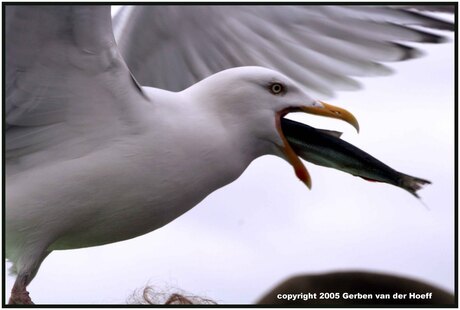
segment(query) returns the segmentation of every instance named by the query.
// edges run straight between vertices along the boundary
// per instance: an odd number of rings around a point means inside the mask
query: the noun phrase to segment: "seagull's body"
[[[50,164],[15,174],[7,179],[7,205],[15,206],[7,211],[8,245],[8,249],[13,252],[16,244],[27,243],[33,236],[42,242],[43,251],[76,248],[105,244],[127,239],[147,233],[168,223],[193,207],[210,193],[236,179],[254,159],[268,151],[254,147],[258,142],[244,137],[250,137],[240,122],[238,131],[232,130],[233,120],[225,119],[228,114],[211,108],[213,103],[206,104],[201,100],[194,99],[200,95],[192,88],[178,94],[148,87],[144,89],[146,96],[141,117],[132,132],[127,132],[106,143],[103,147],[83,156]],[[35,223],[39,228],[32,226],[23,229],[25,223]],[[250,68],[254,70],[266,70],[259,68]]]
[[[55,6],[34,8],[25,6],[7,7],[7,90],[6,121],[8,128],[6,140],[6,256],[13,264],[12,270],[18,274],[12,293],[12,303],[31,303],[26,287],[34,277],[44,258],[53,250],[78,248],[105,244],[133,238],[161,227],[192,208],[213,191],[237,179],[254,159],[265,154],[277,155],[289,161],[293,166],[297,175],[307,186],[311,185],[308,173],[288,143],[281,130],[280,118],[290,111],[300,111],[344,119],[357,128],[357,122],[348,112],[312,99],[298,80],[301,74],[292,79],[274,70],[255,66],[228,69],[213,75],[178,92],[140,86],[130,72],[119,52],[112,31],[110,11],[107,7],[75,7]],[[196,82],[208,70],[193,52],[193,61],[187,60],[196,69],[185,73],[187,82],[193,74]],[[330,92],[314,77],[310,86],[320,92]],[[351,84],[345,68],[336,78]],[[324,76],[332,78],[329,66],[325,66]],[[276,22],[283,16],[269,14]],[[182,85],[185,80],[177,74],[178,83]],[[260,52],[251,51],[251,59]],[[172,72],[165,72],[169,82]],[[400,60],[410,57],[404,53]]]

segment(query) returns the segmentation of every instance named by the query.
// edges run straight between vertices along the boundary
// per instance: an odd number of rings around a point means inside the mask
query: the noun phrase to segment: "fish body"
[[[307,125],[284,118],[281,121],[282,130],[291,146],[298,156],[307,161],[319,165],[340,170],[365,179],[369,181],[374,181],[388,183],[404,189],[419,199],[417,192],[424,184],[430,184],[431,182],[427,180],[415,177],[399,172],[380,161],[374,157],[349,143],[339,138],[340,135],[336,132],[330,132],[317,129]]]

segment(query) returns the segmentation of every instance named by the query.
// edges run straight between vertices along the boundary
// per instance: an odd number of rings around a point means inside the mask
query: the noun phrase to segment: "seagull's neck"
[[[229,183],[239,177],[251,162],[256,158],[264,154],[263,150],[256,147],[258,144],[251,140],[251,136],[245,132],[240,120],[230,114],[220,113],[214,109],[210,109],[202,97],[196,96],[188,92],[173,93],[156,89],[152,89],[148,92],[152,99],[152,104],[155,111],[155,123],[152,127],[152,133],[155,137],[154,153],[164,152],[176,157],[176,161],[185,163],[186,171],[190,170],[190,174],[194,174],[194,181],[215,184],[212,190],[216,189]],[[196,171],[200,171],[200,175],[196,175]],[[160,140],[161,146],[157,145]]]
[[[208,78],[208,83],[198,83],[183,91],[178,93],[192,110],[195,113],[202,119],[199,121],[211,131],[216,130],[216,146],[225,149],[231,146],[231,154],[237,155],[248,164],[255,159],[263,155],[272,153],[273,145],[262,139],[255,133],[253,128],[254,116],[246,104],[237,104],[239,99],[227,94],[221,83],[210,83],[210,78]]]

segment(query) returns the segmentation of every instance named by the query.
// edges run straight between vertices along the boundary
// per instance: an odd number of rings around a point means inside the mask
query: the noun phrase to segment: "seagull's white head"
[[[191,87],[200,98],[198,100],[200,104],[204,104],[222,119],[225,125],[232,128],[229,129],[243,134],[239,136],[250,137],[249,144],[260,153],[278,155],[291,163],[298,178],[311,188],[311,180],[307,170],[290,145],[281,128],[281,118],[290,112],[303,112],[341,119],[351,124],[358,130],[359,126],[355,117],[348,111],[311,98],[296,82],[276,71],[261,67],[239,67],[222,71],[207,78]]]

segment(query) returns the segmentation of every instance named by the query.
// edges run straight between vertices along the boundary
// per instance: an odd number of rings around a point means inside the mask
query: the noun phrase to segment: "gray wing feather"
[[[105,6],[49,6],[7,5],[5,9],[6,21],[6,105],[6,156],[8,173],[15,173],[58,158],[78,157],[102,145],[112,137],[126,129],[129,118],[134,117],[136,104],[130,104],[130,99],[140,97],[140,90],[134,86],[129,70],[119,54],[112,30],[110,8]]]
[[[381,63],[406,60],[420,56],[419,51],[400,42],[442,43],[444,38],[423,28],[453,30],[453,24],[425,14],[419,11],[453,12],[453,6],[310,6],[136,6],[122,8],[114,18],[114,30],[121,52],[130,68],[142,84],[176,91],[184,89],[199,80],[223,69],[246,65],[260,65],[278,70],[295,79],[313,93],[332,96],[335,90],[356,90],[361,86],[352,76],[374,76],[391,74],[391,70]]]

